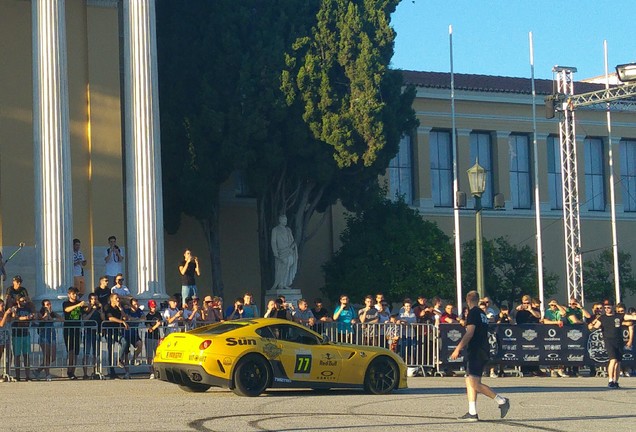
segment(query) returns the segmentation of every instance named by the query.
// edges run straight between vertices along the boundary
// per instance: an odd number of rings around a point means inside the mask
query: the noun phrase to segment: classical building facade
[[[483,234],[486,239],[507,235],[513,244],[535,246],[534,164],[537,163],[543,246],[546,268],[560,276],[560,298],[566,291],[560,156],[558,118],[546,119],[543,98],[553,92],[552,80],[536,80],[538,158],[533,157],[532,83],[530,79],[462,74],[455,74],[455,111],[459,189],[471,196],[466,172],[477,160],[487,171],[486,190],[483,197]],[[612,147],[616,198],[616,213],[619,249],[636,256],[636,245],[629,234],[636,220],[636,184],[634,180],[636,161],[636,123],[631,112],[616,112],[612,114],[612,141],[609,141],[605,111],[577,110],[576,115],[576,134],[582,251],[583,263],[604,249],[612,247],[610,215],[608,148]],[[453,204],[453,166],[450,74],[404,71],[405,81],[418,87],[414,107],[421,126],[402,140],[400,152],[391,164],[388,175],[391,196],[403,195],[425,218],[436,221],[445,232],[452,236],[454,231]],[[475,238],[473,203],[469,198],[467,208],[460,212],[460,238],[462,243]],[[603,89],[603,85],[577,81],[574,85],[576,94]],[[495,195],[500,193],[505,197],[505,206],[501,211],[493,208]]]
[[[177,266],[185,247],[200,257],[202,273],[198,283],[202,295],[211,292],[210,260],[199,224],[185,217],[177,235],[165,235],[162,225],[161,169],[154,0],[4,0],[0,4],[0,91],[0,245],[6,259],[24,242],[26,246],[6,265],[9,276],[20,273],[35,299],[63,297],[72,281],[72,238],[80,238],[88,264],[84,273],[90,288],[104,272],[108,236],[115,235],[125,254],[125,283],[140,299],[163,298],[180,290]],[[480,164],[488,169],[488,188],[483,201],[490,208],[496,193],[505,194],[505,210],[484,213],[484,235],[489,238],[507,234],[513,242],[534,245],[533,163],[538,164],[546,266],[564,279],[557,122],[544,119],[540,107],[538,118],[539,158],[533,162],[530,81],[526,79],[469,75],[456,76],[456,127],[461,190],[468,191],[466,172],[478,154]],[[405,139],[386,176],[392,195],[399,193],[426,218],[436,221],[449,235],[453,233],[452,157],[449,74],[405,71],[406,82],[417,85],[418,93],[414,106],[421,126]],[[604,112],[580,111],[577,118],[583,251],[611,246],[609,216],[607,146],[615,149],[620,249],[636,254],[636,243],[630,243],[629,232],[636,215],[636,124],[628,113],[613,115],[614,139],[608,143]],[[248,290],[261,299],[256,202],[246,195],[239,174],[228,181],[221,192],[220,239],[226,302]],[[334,206],[308,243],[294,284],[308,299],[319,295],[324,282],[321,266],[338,247],[345,220],[342,207]],[[461,237],[464,242],[474,236],[473,213],[461,212]],[[539,96],[552,92],[552,82],[538,81]],[[598,87],[576,83],[577,92]]]

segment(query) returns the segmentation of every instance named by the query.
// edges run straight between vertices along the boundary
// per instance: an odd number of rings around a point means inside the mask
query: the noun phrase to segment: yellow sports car
[[[222,322],[203,327],[184,333],[172,333],[165,337],[158,347],[154,361],[154,369],[156,378],[177,384],[184,390],[192,392],[203,392],[214,386],[232,389],[236,394],[246,396],[258,396],[268,388],[313,388],[318,389],[341,388],[363,388],[371,394],[386,394],[398,388],[407,388],[406,365],[399,356],[384,348],[333,343],[305,327],[289,321],[270,318],[257,318]]]

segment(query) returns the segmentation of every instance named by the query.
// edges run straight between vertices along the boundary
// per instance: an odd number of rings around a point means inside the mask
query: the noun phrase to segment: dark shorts
[[[466,374],[471,376],[480,377],[482,376],[485,367],[489,360],[483,356],[471,355],[470,354],[466,356],[465,365]]]
[[[622,359],[623,349],[622,343],[620,343],[617,341],[605,340],[605,348],[608,354],[609,360],[616,360],[620,361]]]

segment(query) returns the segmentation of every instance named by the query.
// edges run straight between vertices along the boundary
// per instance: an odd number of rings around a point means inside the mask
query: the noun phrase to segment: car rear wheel
[[[252,397],[258,396],[265,391],[270,381],[270,370],[266,361],[261,355],[251,354],[242,358],[237,365],[234,374],[234,393],[238,395]]]
[[[365,375],[364,384],[365,391],[372,394],[386,394],[391,392],[399,385],[399,369],[396,363],[388,357],[383,356],[374,359],[368,367]]]
[[[179,388],[187,392],[195,392],[195,393],[208,391],[207,390],[211,387],[210,385],[195,383],[190,383],[186,385],[179,385]]]

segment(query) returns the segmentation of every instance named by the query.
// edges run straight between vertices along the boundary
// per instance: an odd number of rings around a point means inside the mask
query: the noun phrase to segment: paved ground
[[[636,395],[636,378],[623,378],[621,390],[606,390],[606,378],[523,378],[483,379],[513,402],[508,418],[501,420],[495,402],[481,397],[478,402],[480,423],[462,423],[454,419],[467,410],[462,378],[409,378],[409,388],[387,396],[372,396],[356,391],[333,391],[325,393],[310,391],[273,391],[256,398],[238,397],[228,390],[212,389],[202,394],[185,393],[174,385],[158,381],[143,379],[104,381],[69,381],[0,383],[0,398],[3,402],[4,414],[0,422],[0,431],[91,431],[314,431],[453,431],[569,431],[596,430],[635,430],[636,410],[633,402]]]

